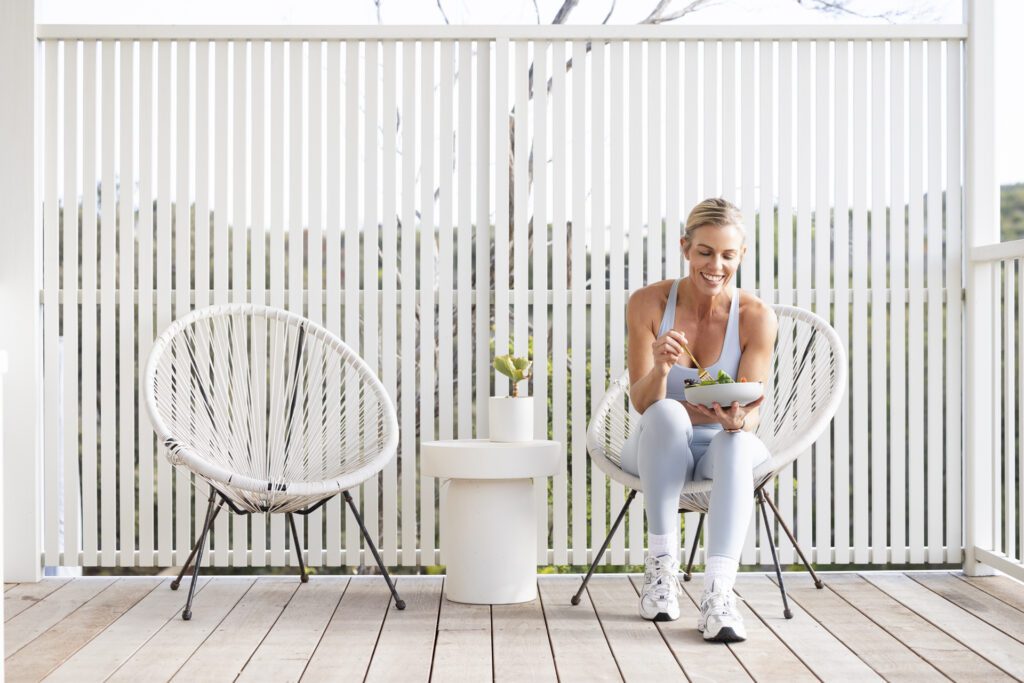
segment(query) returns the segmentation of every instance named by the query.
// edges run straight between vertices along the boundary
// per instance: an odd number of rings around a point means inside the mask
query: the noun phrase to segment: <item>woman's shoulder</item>
[[[629,300],[630,305],[639,307],[643,307],[657,305],[663,306],[667,300],[674,279],[665,279],[634,290],[630,295]]]
[[[742,320],[741,331],[754,330],[761,332],[771,332],[773,336],[777,325],[777,318],[773,307],[752,292],[740,289],[739,314]]]

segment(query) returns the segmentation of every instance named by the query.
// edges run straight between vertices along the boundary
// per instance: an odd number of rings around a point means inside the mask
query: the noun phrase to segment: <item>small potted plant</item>
[[[532,376],[532,361],[523,357],[515,357],[510,354],[496,357],[493,364],[494,368],[511,380],[511,397],[490,397],[488,422],[490,440],[504,442],[520,442],[533,440],[533,397],[519,395],[518,384]]]

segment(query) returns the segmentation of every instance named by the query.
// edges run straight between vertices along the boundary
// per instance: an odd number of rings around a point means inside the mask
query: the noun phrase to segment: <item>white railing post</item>
[[[993,333],[992,300],[997,295],[992,286],[992,270],[998,263],[967,260],[966,386],[965,473],[965,550],[964,573],[971,575],[991,574],[993,570],[977,560],[975,548],[992,549],[994,537],[993,520],[987,502],[992,494],[992,438],[990,421],[993,397],[991,381],[995,361],[986,342]],[[966,239],[968,248],[1000,241],[998,187],[995,176],[994,145],[994,15],[992,2],[964,0],[969,35],[966,42],[965,139]]]
[[[0,255],[0,312],[4,319],[0,331],[0,347],[6,350],[11,364],[7,377],[7,406],[4,431],[3,514],[4,574],[8,581],[38,581],[41,575],[40,512],[41,471],[38,388],[40,381],[40,338],[39,312],[40,258],[40,207],[36,200],[38,163],[36,127],[37,102],[34,0],[5,0],[0,5],[0,91],[6,100],[0,111],[0,230],[4,240]]]

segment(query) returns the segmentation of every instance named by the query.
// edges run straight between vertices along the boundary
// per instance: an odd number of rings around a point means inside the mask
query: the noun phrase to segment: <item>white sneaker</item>
[[[659,621],[677,620],[680,614],[678,598],[682,591],[678,578],[679,563],[671,555],[665,554],[657,557],[648,556],[645,563],[645,576],[640,598],[639,615],[645,619]]]
[[[744,641],[747,637],[741,614],[736,606],[735,596],[732,590],[724,591],[717,580],[713,584],[711,590],[704,593],[700,606],[700,615],[698,623],[698,631],[702,632],[705,640],[726,643]]]

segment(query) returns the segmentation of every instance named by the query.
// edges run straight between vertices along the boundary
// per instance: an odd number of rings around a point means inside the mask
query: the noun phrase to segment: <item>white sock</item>
[[[656,557],[667,554],[678,561],[678,545],[675,534],[658,534],[648,533],[648,551],[650,556]]]
[[[717,555],[713,555],[708,558],[705,569],[704,584],[704,591],[709,593],[716,579],[719,583],[719,587],[728,593],[734,586],[739,563],[734,559],[727,556]]]

